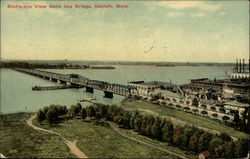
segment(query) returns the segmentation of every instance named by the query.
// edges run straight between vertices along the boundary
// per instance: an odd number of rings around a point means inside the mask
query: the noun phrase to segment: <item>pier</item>
[[[33,69],[25,69],[17,68],[13,70],[30,75],[47,80],[58,83],[58,84],[62,84],[62,86],[42,87],[33,87],[33,89],[38,90],[51,90],[56,89],[77,88],[85,88],[85,92],[93,93],[95,89],[96,90],[100,90],[104,92],[104,97],[109,98],[113,98],[113,94],[115,94],[127,97],[133,95],[138,95],[138,91],[136,87],[130,86],[128,85],[116,84],[103,81],[93,80],[77,74],[62,74],[51,72],[41,70]]]
[[[69,85],[63,85],[59,86],[36,86],[32,87],[32,90],[35,91],[41,91],[52,90],[65,89],[72,88],[76,88],[76,87]]]

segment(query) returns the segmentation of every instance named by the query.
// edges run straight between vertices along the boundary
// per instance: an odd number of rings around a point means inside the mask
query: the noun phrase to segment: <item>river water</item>
[[[32,86],[38,85],[42,86],[53,85],[56,83],[28,75],[8,69],[0,69],[1,73],[1,84],[0,86],[1,90],[0,103],[1,113],[7,113],[25,111],[37,111],[38,109],[51,104],[59,104],[69,106],[78,102],[78,99],[83,98],[96,97],[97,101],[98,102],[106,104],[115,104],[121,101],[124,97],[116,95],[115,94],[113,99],[103,98],[104,93],[95,89],[93,94],[85,92],[83,89],[66,89],[62,90],[40,91],[32,91]],[[122,65],[115,65],[116,69],[107,70],[97,69],[51,69],[46,71],[55,72],[65,74],[75,73],[94,80],[100,80],[113,83],[126,84],[130,81],[142,80],[149,81],[161,81],[170,82],[178,84],[188,83],[190,79],[207,77],[210,78],[226,78],[226,71],[228,74],[232,73],[232,67],[228,66],[187,66],[165,67],[148,66]],[[84,105],[89,105],[89,103],[81,103]]]

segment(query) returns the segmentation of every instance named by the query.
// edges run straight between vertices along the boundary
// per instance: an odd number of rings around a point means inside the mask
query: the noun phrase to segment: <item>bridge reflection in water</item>
[[[75,88],[80,88],[85,87],[87,93],[88,92],[93,93],[95,89],[99,90],[104,91],[104,97],[109,98],[113,98],[113,94],[115,94],[127,97],[133,95],[138,95],[138,92],[136,87],[131,86],[127,85],[117,84],[101,81],[96,80],[92,80],[78,74],[66,74],[68,75],[62,74],[34,69],[26,69],[16,68],[14,70],[31,75],[48,80],[59,83],[65,85],[69,85],[74,87]]]

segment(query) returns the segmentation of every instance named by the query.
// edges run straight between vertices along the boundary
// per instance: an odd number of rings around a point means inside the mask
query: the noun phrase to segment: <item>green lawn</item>
[[[68,139],[72,141],[77,140],[77,144],[80,149],[89,157],[94,158],[154,158],[176,158],[163,151],[152,148],[130,140],[121,136],[113,130],[108,126],[99,126],[91,122],[84,122],[79,119],[73,119],[68,121],[66,121],[60,124],[60,126],[52,127],[47,126],[49,125],[41,125],[37,122],[33,122],[35,125],[58,132]],[[139,139],[149,141],[147,142],[152,142],[157,145],[163,148],[168,149],[181,154],[187,153],[183,151],[171,146],[169,146],[165,143],[157,141],[152,140],[137,134],[130,130],[120,129],[127,134]],[[193,155],[184,155],[192,158],[196,157]]]
[[[139,110],[144,110],[147,112],[153,112],[159,114],[159,115],[171,118],[175,118],[178,120],[176,121],[172,120],[174,124],[179,122],[177,121],[186,122],[189,124],[195,125],[206,128],[207,131],[214,132],[213,130],[227,133],[231,136],[235,137],[236,138],[245,138],[249,137],[247,134],[233,129],[234,128],[229,127],[214,120],[208,118],[195,115],[181,111],[168,108],[158,105],[149,103],[144,101],[128,101],[123,103],[120,105],[126,109],[132,110],[136,110],[141,109]]]
[[[34,130],[27,125],[25,121],[28,115],[27,113],[14,113],[16,114],[1,115],[0,128],[0,153],[4,154],[7,158],[53,158],[57,157],[66,158],[72,158],[74,157],[69,151],[68,147],[57,137],[53,135],[47,133]]]

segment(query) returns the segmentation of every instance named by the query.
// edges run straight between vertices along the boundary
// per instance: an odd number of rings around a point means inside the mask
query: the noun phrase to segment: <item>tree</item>
[[[224,108],[219,108],[219,112],[221,113],[225,113],[226,112]]]
[[[192,126],[185,126],[183,130],[182,139],[181,145],[181,149],[188,150],[189,141],[192,135],[196,130],[196,128]]]
[[[248,150],[249,146],[248,148],[249,145],[248,144],[250,141],[250,140],[245,138],[241,138],[237,140],[235,144],[235,148],[236,152],[235,150],[236,156],[237,158],[241,158],[246,157],[249,149]]]
[[[134,124],[134,129],[137,133],[138,132],[140,131],[140,127],[142,120],[142,116],[140,115],[136,116],[135,115]]]
[[[86,107],[86,112],[88,117],[94,117],[95,116],[95,112],[93,106],[90,106]]]
[[[190,108],[189,107],[185,107],[182,109],[186,110],[190,110]]]
[[[212,137],[211,141],[209,143],[209,152],[211,152],[214,158],[215,157],[222,157],[221,154],[221,153],[218,148],[219,146],[224,144],[224,141],[220,138],[215,136],[213,137]]]
[[[215,119],[216,117],[217,119],[218,115],[217,113],[213,113],[212,115]]]
[[[137,116],[138,118],[139,113],[140,112],[136,111],[132,113],[129,124],[131,129],[134,129],[134,122],[136,118]]]
[[[114,117],[113,121],[120,126],[121,124],[122,126],[123,120],[123,115],[122,117],[121,113],[119,113]]]
[[[198,107],[199,103],[197,98],[193,98],[192,103],[193,106]]]
[[[198,150],[200,152],[207,150],[208,150],[208,146],[211,139],[212,139],[212,135],[209,133],[206,132],[202,134],[199,139]]]
[[[235,125],[236,130],[239,126],[240,120],[239,115],[239,111],[237,110],[232,110],[232,113],[234,117],[233,121],[235,124]]]
[[[213,111],[216,111],[216,107],[212,106],[209,108]]]
[[[152,131],[152,136],[157,139],[161,139],[161,130],[160,123],[161,125],[159,117],[156,117],[154,120],[154,122],[152,126],[151,133]]]
[[[193,151],[197,153],[200,152],[198,150],[198,146],[200,137],[204,132],[204,131],[197,129],[192,135],[190,138],[189,142],[189,146],[188,147]]]
[[[232,139],[227,133],[223,132],[221,133],[220,133],[219,137],[224,141],[228,141],[226,142],[232,141]]]
[[[37,113],[37,121],[40,123],[46,119],[46,117],[44,113],[40,108],[39,111]]]
[[[200,106],[204,109],[208,108],[207,107],[207,106],[203,104]]]
[[[178,125],[176,126],[175,127],[173,133],[173,144],[176,146],[180,146],[182,142],[183,127],[179,125]]]
[[[86,109],[84,108],[82,108],[80,112],[81,116],[83,120],[87,117]]]
[[[222,118],[226,123],[230,118],[228,116],[223,116]]]
[[[56,109],[52,107],[52,108],[49,109],[46,114],[46,119],[48,120],[49,124],[56,122],[58,118],[57,114]]]
[[[163,124],[161,132],[162,134],[162,140],[168,142],[168,143],[172,143],[173,137],[173,130],[174,126],[172,122],[165,120],[164,119],[162,126]]]
[[[207,115],[207,111],[203,110],[201,112],[202,115]]]
[[[198,109],[192,109],[192,112],[197,113],[198,111]]]
[[[235,156],[235,143],[232,141],[230,141],[226,143],[225,146],[225,156],[228,158],[234,158]]]
[[[123,115],[123,123],[122,123],[124,127],[124,128],[129,129],[130,129],[130,125],[131,113],[129,111],[125,111]]]

